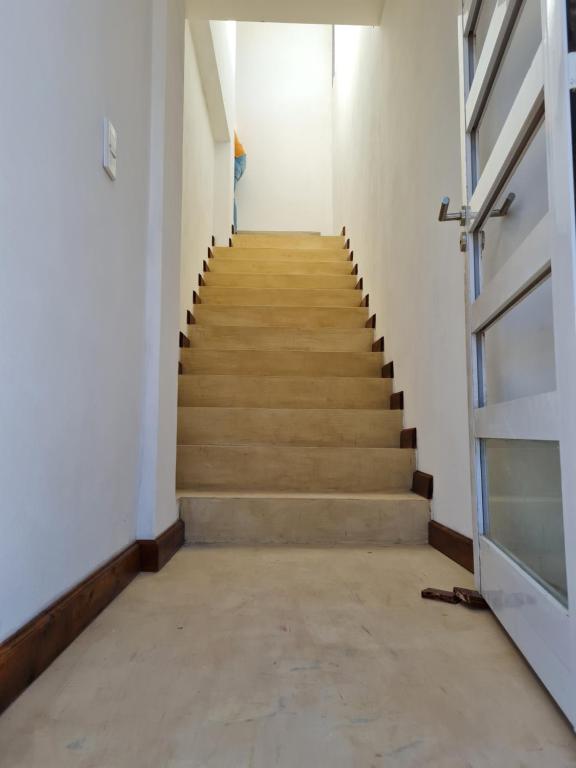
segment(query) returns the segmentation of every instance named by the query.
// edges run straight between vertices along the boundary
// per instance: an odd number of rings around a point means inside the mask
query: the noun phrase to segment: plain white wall
[[[332,120],[331,116],[332,34],[330,27],[309,25],[240,23],[238,27],[237,58],[237,129],[247,153],[247,170],[238,187],[239,230],[295,230],[332,232]]]
[[[233,146],[232,142],[235,105],[235,60],[236,24],[232,22],[191,23],[186,21],[185,32],[182,217],[180,300],[180,328],[186,333],[186,313],[192,306],[192,292],[198,288],[198,279],[213,233],[221,244],[227,244],[232,221],[233,157]],[[228,141],[218,141],[217,136],[228,135]]]
[[[186,311],[192,308],[192,292],[198,288],[198,273],[202,271],[202,262],[206,258],[208,244],[213,233],[214,209],[215,146],[189,23],[186,22],[185,55],[184,134],[182,214],[182,248],[180,294],[180,327],[186,333]]]
[[[386,359],[395,361],[395,389],[405,391],[405,425],[418,427],[418,468],[434,475],[435,491],[432,509],[434,519],[470,536],[472,531],[466,371],[464,255],[458,251],[459,227],[436,221],[441,198],[449,194],[456,209],[460,204],[460,154],[456,17],[460,8],[459,0],[436,0],[433,4],[414,0],[386,0],[380,27],[336,29],[336,71],[334,101],[334,202],[336,227],[346,223],[378,324],[378,333],[386,336]]]
[[[136,538],[145,346],[144,317],[148,217],[151,3],[138,0],[39,3],[22,1],[0,5],[0,93],[2,102],[0,176],[0,328],[3,368],[0,384],[0,485],[2,489],[0,552],[0,641],[56,598]],[[107,114],[115,124],[119,139],[118,181],[111,183],[102,167],[102,119]]]
[[[141,539],[155,538],[177,520],[178,512],[175,490],[178,337],[179,317],[177,296],[179,292],[182,194],[183,99],[184,77],[184,30],[185,8],[184,0],[153,0],[152,33],[150,44],[152,54],[151,69],[146,75],[150,80],[150,165],[148,181],[148,236],[146,262],[145,320],[142,329],[145,346],[143,421],[141,441],[140,484],[137,535]]]

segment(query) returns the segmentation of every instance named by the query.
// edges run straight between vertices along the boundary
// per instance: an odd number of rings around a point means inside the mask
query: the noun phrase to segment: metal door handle
[[[507,215],[510,208],[514,201],[517,196],[513,193],[509,193],[502,204],[501,208],[492,210],[490,214],[491,217],[503,217]]]
[[[459,213],[449,213],[450,197],[444,197],[441,202],[440,210],[438,220],[441,222],[448,222],[452,221],[457,222],[462,226],[465,226],[466,216],[466,211],[463,207]]]

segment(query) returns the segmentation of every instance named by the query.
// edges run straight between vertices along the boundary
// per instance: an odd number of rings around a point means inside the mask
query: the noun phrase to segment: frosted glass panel
[[[487,33],[496,4],[496,0],[482,0],[477,20],[474,27],[474,53],[473,57],[474,65],[474,73],[475,71],[485,43]]]
[[[556,390],[552,292],[551,279],[547,278],[484,332],[484,384],[485,404],[489,405]]]
[[[490,155],[518,92],[541,42],[542,34],[540,0],[524,0],[509,41],[477,129],[475,133],[476,163],[478,169],[477,176],[479,178]]]
[[[509,193],[514,193],[516,197],[506,216],[502,217],[490,217],[484,222],[480,261],[482,282],[485,286],[501,268],[518,247],[530,234],[549,210],[546,153],[546,143],[544,121],[534,134],[520,161],[517,165],[496,203],[495,208],[499,208]]]
[[[567,596],[559,447],[557,442],[489,439],[483,441],[485,483],[485,534],[518,562],[535,578],[559,599],[566,604]]]

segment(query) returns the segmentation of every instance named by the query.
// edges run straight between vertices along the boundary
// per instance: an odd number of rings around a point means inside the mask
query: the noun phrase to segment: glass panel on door
[[[475,156],[475,166],[477,170],[473,183],[475,187],[498,138],[505,121],[542,40],[542,31],[540,15],[540,0],[524,0],[519,11],[510,39],[506,48],[495,79],[490,90],[490,94],[474,134]]]
[[[500,439],[482,440],[483,463],[485,470],[484,487],[485,535],[523,567],[536,580],[565,605],[567,601],[567,588],[565,558],[559,446],[558,442]]]
[[[479,395],[480,405],[492,405],[556,390],[552,290],[551,281],[548,277],[483,332],[483,390]]]
[[[498,198],[495,207],[500,208],[508,195],[513,194],[515,198],[506,216],[497,218],[491,217],[486,220],[482,228],[480,250],[480,274],[476,289],[478,294],[482,285],[486,285],[496,274],[520,245],[534,230],[549,210],[548,197],[545,126],[543,121],[532,138]]]

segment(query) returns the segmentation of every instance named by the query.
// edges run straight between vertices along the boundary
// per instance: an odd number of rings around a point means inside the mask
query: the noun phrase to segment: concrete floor
[[[490,614],[421,600],[419,593],[423,586],[471,585],[470,575],[429,547],[401,547],[386,549],[225,548],[183,549],[159,575],[141,575],[0,719],[0,767],[7,768],[368,768],[386,766],[402,768],[550,768],[576,766],[576,740],[571,729]]]

